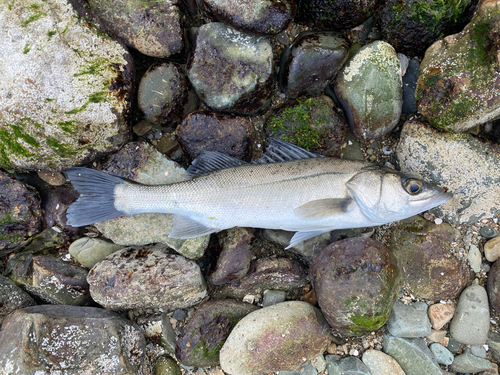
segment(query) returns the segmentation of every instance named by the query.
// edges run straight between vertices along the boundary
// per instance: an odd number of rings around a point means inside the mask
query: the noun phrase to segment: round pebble
[[[454,358],[453,354],[446,348],[440,344],[438,343],[432,343],[429,348],[434,355],[436,359],[439,364],[448,365],[449,365],[453,362]]]
[[[493,262],[495,262],[500,256],[500,236],[497,236],[487,241],[484,245],[484,251],[485,257],[488,261]]]
[[[481,236],[485,237],[486,239],[490,239],[495,237],[499,235],[498,234],[492,227],[488,226],[485,226],[481,228],[479,232]]]

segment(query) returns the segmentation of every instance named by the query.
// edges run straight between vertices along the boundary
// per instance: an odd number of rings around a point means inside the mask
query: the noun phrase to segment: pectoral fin
[[[189,218],[177,215],[173,215],[173,228],[171,232],[168,236],[170,238],[185,239],[190,238],[194,238],[213,233],[219,231],[219,228],[214,228],[208,227],[204,225]]]
[[[285,248],[288,249],[292,247],[293,247],[302,242],[309,239],[332,230],[331,228],[327,230],[310,231],[304,232],[296,232],[292,238],[291,238],[289,246]]]
[[[347,198],[338,199],[332,198],[328,198],[326,199],[320,199],[311,201],[304,204],[294,209],[294,213],[298,218],[305,219],[318,219],[338,214],[347,212],[349,206],[353,199]]]

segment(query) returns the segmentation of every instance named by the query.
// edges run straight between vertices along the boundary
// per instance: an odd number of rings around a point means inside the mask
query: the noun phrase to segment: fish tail
[[[107,173],[87,168],[76,167],[76,168],[67,169],[65,172],[74,187],[81,196],[68,208],[66,213],[67,219],[67,224],[76,227],[83,226],[125,215],[127,214],[115,208],[115,187],[126,182],[124,179]]]

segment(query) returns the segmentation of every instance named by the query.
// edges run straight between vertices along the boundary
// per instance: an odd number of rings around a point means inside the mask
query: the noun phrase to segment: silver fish
[[[337,229],[376,226],[403,219],[438,206],[453,196],[442,188],[395,170],[366,162],[322,157],[280,140],[269,139],[266,153],[255,163],[249,163],[215,152],[203,152],[187,170],[188,177],[186,181],[165,185],[142,185],[102,172],[86,168],[70,168],[66,172],[71,182],[81,196],[67,210],[68,225],[82,226],[116,217],[148,212],[173,214],[173,229],[169,236],[173,238],[192,238],[234,227],[248,227],[278,229],[296,232],[291,241],[289,247],[320,234]]]

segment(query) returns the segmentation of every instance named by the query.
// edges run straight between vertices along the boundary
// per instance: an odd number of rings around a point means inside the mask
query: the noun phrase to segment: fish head
[[[365,215],[376,224],[383,224],[404,219],[442,204],[452,197],[452,193],[448,193],[442,188],[422,180],[417,177],[382,166],[370,166],[363,169],[347,182],[349,192]]]

